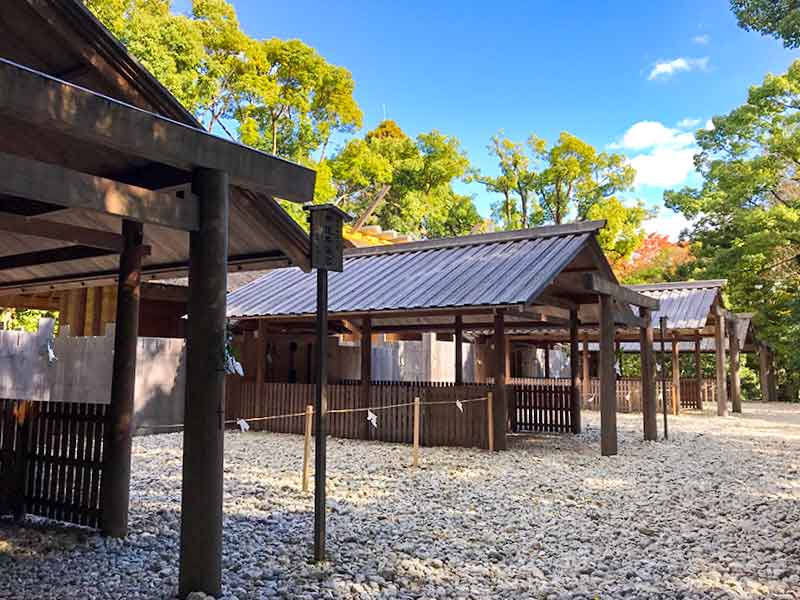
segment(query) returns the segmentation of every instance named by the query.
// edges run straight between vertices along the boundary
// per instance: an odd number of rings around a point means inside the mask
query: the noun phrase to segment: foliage
[[[656,233],[649,233],[639,244],[628,259],[616,262],[614,266],[618,278],[624,283],[631,284],[654,283],[680,280],[678,269],[692,260],[688,242],[682,242],[674,243],[669,240],[669,236]]]
[[[800,377],[800,357],[796,352],[796,341],[800,334],[800,230],[800,90],[800,61],[796,61],[783,76],[766,76],[763,85],[750,88],[747,102],[727,115],[713,118],[713,130],[701,130],[696,135],[701,151],[694,159],[704,179],[700,189],[686,188],[665,193],[665,203],[694,221],[692,252],[698,258],[693,267],[695,277],[727,277],[729,303],[734,310],[756,312],[755,322],[761,338],[775,349],[786,397],[796,398]]]
[[[493,137],[488,149],[498,160],[499,175],[491,177],[474,170],[470,178],[485,185],[487,190],[501,195],[502,199],[492,205],[493,216],[506,229],[518,229],[546,223],[560,224],[572,220],[606,219],[608,226],[600,233],[599,241],[611,260],[616,261],[628,258],[644,237],[642,223],[649,215],[641,201],[627,207],[616,195],[632,188],[635,172],[623,155],[596,151],[594,147],[571,134],[562,131],[557,142],[548,148],[547,143],[533,134],[525,145],[509,140],[500,133]]]
[[[737,18],[739,26],[749,31],[753,30],[782,40],[785,48],[795,48],[800,47],[800,5],[794,0],[730,0],[731,8]]]
[[[385,121],[361,138],[350,140],[330,162],[332,180],[336,188],[336,203],[353,215],[362,215],[381,192],[385,190],[385,196],[368,221],[389,229],[430,237],[465,234],[481,220],[471,198],[456,194],[452,188],[452,183],[466,174],[470,164],[457,139],[434,130],[411,139],[394,122]]]
[[[3,330],[19,330],[34,333],[38,330],[38,324],[40,319],[45,318],[56,318],[53,312],[34,309],[2,308],[0,311],[0,322]]]

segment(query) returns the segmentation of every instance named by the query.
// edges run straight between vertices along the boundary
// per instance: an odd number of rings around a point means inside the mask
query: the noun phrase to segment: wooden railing
[[[102,475],[104,430],[107,410],[106,405],[57,402],[31,402],[0,400],[0,503],[0,512],[20,514],[26,513],[95,528],[99,527],[101,510],[100,485]]]

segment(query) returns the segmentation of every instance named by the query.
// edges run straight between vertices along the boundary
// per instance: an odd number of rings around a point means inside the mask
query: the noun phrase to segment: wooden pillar
[[[581,391],[578,384],[580,364],[578,333],[578,311],[575,309],[570,309],[570,371],[571,399],[571,410],[572,432],[578,434],[582,432],[581,415]]]
[[[737,322],[734,316],[729,323],[730,374],[731,382],[731,392],[732,413],[742,413],[741,398],[740,361],[740,354]]]
[[[101,335],[104,335],[108,324],[114,322],[116,313],[117,295],[117,288],[113,286],[105,286],[102,290],[101,328]]]
[[[672,339],[671,349],[672,361],[672,391],[671,398],[672,414],[677,416],[680,412],[681,404],[681,391],[680,386],[681,382],[680,359],[680,348],[677,334],[673,332]]]
[[[694,350],[695,373],[698,397],[698,408],[703,409],[704,396],[703,375],[702,369],[701,350],[701,338],[697,337],[695,341]]]
[[[618,451],[616,412],[616,378],[614,345],[615,329],[613,309],[613,297],[604,295],[599,297],[600,301],[600,342],[599,365],[600,389],[601,435],[601,454],[605,456],[616,455]]]
[[[264,395],[264,385],[266,378],[266,359],[267,337],[267,329],[265,320],[258,320],[256,347],[256,375],[256,403],[259,407]]]
[[[761,396],[763,402],[770,402],[769,383],[768,362],[769,360],[767,348],[765,344],[759,342],[758,346],[760,378]]]
[[[582,396],[585,401],[589,398],[591,389],[590,360],[589,341],[588,336],[585,336],[583,341],[582,362]]]
[[[774,362],[774,354],[771,348],[768,348],[768,385],[770,402],[777,402],[778,400],[776,382],[776,376]]]
[[[372,375],[372,324],[371,317],[366,316],[363,319],[361,331],[360,350],[361,354],[360,367],[360,378],[361,408],[366,408],[370,406],[370,395]],[[369,436],[369,425],[365,416],[360,421],[360,434],[362,439],[367,439]]]
[[[127,534],[128,520],[136,363],[139,317],[143,229],[142,224],[123,220],[122,229],[124,244],[120,257],[118,291],[110,405],[108,409],[104,445],[103,475],[101,483],[101,531],[107,535],[120,538]]]
[[[640,307],[639,312],[644,324],[640,329],[640,350],[641,372],[642,400],[643,424],[644,439],[648,441],[657,441],[656,375],[654,349],[654,335],[651,309]]]
[[[507,415],[506,362],[506,342],[504,326],[504,312],[499,308],[494,317],[494,333],[495,367],[494,371],[495,387],[493,398],[494,444],[496,450],[503,450],[507,449],[506,437]]]
[[[550,344],[546,343],[544,346],[544,378],[551,378],[550,359]]]
[[[190,234],[189,292],[186,353],[186,380],[183,449],[183,473],[181,518],[179,593],[182,598],[195,590],[217,597],[221,592],[222,552],[224,408],[225,373],[223,364],[226,335],[226,300],[228,233],[229,183],[227,172],[201,168],[193,173],[192,192],[197,196],[200,210],[199,230]]]
[[[455,315],[455,322],[454,338],[455,348],[455,362],[454,366],[455,370],[454,379],[456,385],[463,385],[463,317],[460,315]]]
[[[86,289],[75,289],[69,291],[69,299],[68,304],[69,312],[67,322],[69,329],[70,336],[75,337],[79,337],[84,335],[85,314],[86,302]]]
[[[727,416],[728,412],[727,403],[726,357],[725,356],[725,320],[723,308],[716,306],[716,313],[715,343],[716,363],[716,382],[717,410],[718,416]]]

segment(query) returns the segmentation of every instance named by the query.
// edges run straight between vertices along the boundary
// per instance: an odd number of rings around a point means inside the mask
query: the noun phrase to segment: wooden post
[[[583,341],[582,364],[582,381],[581,385],[582,389],[582,393],[584,401],[588,399],[590,395],[591,387],[590,364],[590,360],[589,341],[588,336],[585,336]]]
[[[551,377],[550,360],[550,344],[546,343],[544,346],[544,377],[549,379]]]
[[[697,337],[695,341],[694,352],[695,371],[698,394],[698,408],[702,410],[704,399],[703,373],[702,371],[701,348],[701,338]]]
[[[760,377],[761,397],[763,402],[770,402],[769,381],[769,366],[768,368],[769,360],[768,351],[766,345],[760,342],[758,346]]]
[[[494,440],[495,432],[495,425],[493,413],[494,399],[494,394],[491,392],[487,392],[487,435],[488,451],[493,452],[495,448]]]
[[[672,392],[671,396],[672,414],[677,416],[680,412],[681,404],[681,393],[680,386],[681,382],[680,359],[680,347],[678,341],[677,334],[673,331],[672,340],[672,348],[671,352],[672,356]]]
[[[664,440],[668,439],[668,418],[667,395],[666,361],[665,344],[668,321],[667,317],[662,315],[659,319],[660,356],[659,356],[661,371],[661,386],[662,402],[663,424],[663,430]]]
[[[741,396],[740,367],[740,352],[739,345],[737,321],[734,315],[730,321],[729,337],[730,359],[731,392],[732,410],[733,413],[742,413]]]
[[[455,315],[455,322],[454,338],[455,348],[455,362],[454,369],[455,367],[454,380],[456,385],[463,385],[463,317],[460,315]]]
[[[504,313],[502,309],[497,310],[494,319],[495,374],[495,385],[491,410],[493,414],[494,431],[493,435],[494,447],[499,450],[507,449],[506,440],[507,414],[506,363],[506,340],[504,326]]]
[[[360,395],[361,408],[367,409],[370,405],[370,394],[372,375],[372,322],[370,316],[365,316],[362,323],[360,345],[360,353],[361,357],[360,364]],[[360,423],[360,435],[361,439],[369,439],[369,424],[364,417]]]
[[[313,405],[306,405],[305,422],[305,428],[304,451],[303,463],[302,486],[302,491],[306,494],[309,490],[310,461],[311,451],[312,430],[313,418]]]
[[[645,441],[657,441],[656,375],[654,349],[654,335],[651,309],[640,307],[639,312],[641,318],[644,322],[644,327],[640,327],[640,349],[641,371],[643,426],[644,437]]]
[[[266,360],[267,338],[267,332],[266,321],[262,320],[258,320],[256,347],[257,356],[256,357],[256,405],[260,407],[264,393],[264,385],[266,378]]]
[[[143,231],[142,224],[124,220],[122,226],[124,245],[120,258],[115,332],[111,395],[105,437],[103,475],[101,483],[101,529],[107,536],[120,537],[127,535],[129,500],[137,344],[139,317]]]
[[[724,311],[720,306],[716,306],[716,313],[715,343],[716,363],[716,380],[717,412],[718,416],[727,416],[728,412],[727,403],[727,390],[725,348],[725,320]]]
[[[328,326],[328,270],[317,268],[317,307],[316,330],[317,383],[315,389],[315,483],[314,506],[315,510],[314,527],[314,546],[313,551],[314,561],[318,563],[325,560],[326,528],[326,505],[327,415],[327,348]],[[364,384],[364,372],[362,363],[362,389]],[[362,349],[364,344],[364,336],[362,331]],[[369,334],[366,340],[372,340]]]
[[[578,384],[580,364],[578,333],[578,313],[577,309],[570,309],[570,362],[571,410],[572,432],[576,434],[580,434],[582,429],[581,422],[581,391]]]
[[[419,397],[414,397],[413,414],[413,441],[412,462],[412,466],[417,467],[419,463],[420,427],[420,401]]]
[[[616,414],[616,380],[614,344],[615,330],[613,307],[613,297],[605,295],[599,296],[600,304],[600,352],[599,365],[600,387],[601,437],[601,454],[605,456],[616,455],[618,451]]]
[[[225,374],[223,362],[226,339],[226,314],[229,182],[228,173],[200,167],[193,172],[192,191],[198,200],[200,211],[199,230],[190,233],[189,292],[186,355],[186,380],[183,447],[183,474],[181,516],[179,593],[182,598],[195,591],[218,597],[221,592],[222,555],[224,408]]]
[[[768,348],[768,385],[770,402],[777,402],[778,400],[776,382],[776,376],[774,362],[774,354],[771,348]]]

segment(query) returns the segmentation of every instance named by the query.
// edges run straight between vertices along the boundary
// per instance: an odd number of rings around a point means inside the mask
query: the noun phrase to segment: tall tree
[[[800,47],[800,4],[795,0],[730,0],[731,8],[737,18],[739,26],[749,31],[753,30],[782,40],[785,48],[795,48]]]
[[[666,192],[665,203],[694,221],[692,235],[694,252],[697,257],[696,272],[699,276],[727,278],[730,304],[736,310],[754,311],[761,337],[776,349],[787,397],[797,398],[800,381],[800,358],[795,350],[800,328],[800,217],[800,61],[796,61],[783,76],[768,75],[762,85],[750,88],[747,102],[724,116],[713,117],[714,128],[696,133],[701,152],[694,159],[703,179],[702,187]]]

